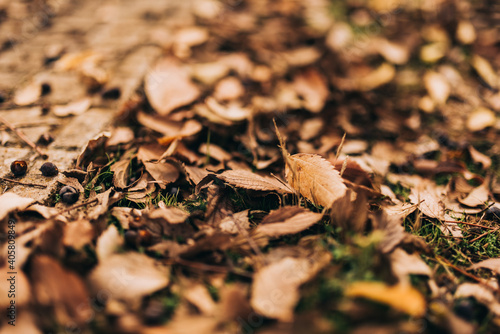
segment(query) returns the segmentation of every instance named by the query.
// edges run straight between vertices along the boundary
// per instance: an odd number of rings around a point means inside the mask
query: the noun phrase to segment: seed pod
[[[25,175],[27,171],[27,164],[25,161],[21,160],[17,160],[13,162],[12,162],[10,167],[11,171],[14,175],[14,176],[19,177]]]
[[[56,165],[50,162],[46,162],[40,167],[40,171],[41,171],[43,176],[51,177],[54,176],[58,175],[58,169]]]
[[[79,196],[79,191],[77,191],[74,187],[70,186],[65,186],[60,190],[59,194],[61,198],[61,201],[66,204],[72,204],[76,202],[78,200]]]

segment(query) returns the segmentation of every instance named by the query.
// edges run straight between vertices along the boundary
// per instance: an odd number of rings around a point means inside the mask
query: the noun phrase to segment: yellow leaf
[[[387,305],[395,309],[416,317],[420,317],[424,315],[426,311],[426,302],[424,296],[417,290],[411,286],[406,284],[400,284],[389,286],[381,282],[355,282],[346,289],[345,294],[348,297],[358,297],[367,299]]]

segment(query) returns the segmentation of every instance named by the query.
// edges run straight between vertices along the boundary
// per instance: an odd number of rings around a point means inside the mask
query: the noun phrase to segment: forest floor
[[[68,0],[0,1],[0,304],[2,308],[1,333],[498,333],[500,329],[500,88],[500,5],[493,1],[437,0],[409,1],[353,0],[338,1],[246,0],[112,0],[72,2]]]

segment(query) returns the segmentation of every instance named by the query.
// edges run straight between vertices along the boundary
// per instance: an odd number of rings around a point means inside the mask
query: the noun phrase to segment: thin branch
[[[52,218],[59,215],[70,211],[74,209],[88,205],[98,201],[98,198],[96,198],[90,201],[74,205],[59,212],[50,217],[51,218]]]
[[[465,222],[450,221],[444,220],[443,222],[447,223],[462,224],[477,227],[486,229],[495,230],[496,228],[486,226],[478,224],[471,223]]]
[[[47,185],[37,184],[35,183],[23,182],[11,179],[2,177],[0,177],[0,180],[17,184],[27,186],[38,187],[43,188],[47,188]]]
[[[7,126],[11,131],[15,132],[17,136],[36,151],[43,159],[47,159],[48,155],[42,151],[39,147],[28,138],[26,136],[22,131],[18,129],[11,123],[1,116],[0,117],[0,122],[1,122]]]

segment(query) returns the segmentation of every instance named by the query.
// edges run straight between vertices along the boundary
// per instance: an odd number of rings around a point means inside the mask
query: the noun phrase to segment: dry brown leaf
[[[275,191],[282,194],[290,194],[294,191],[285,184],[272,177],[267,176],[263,176],[250,172],[246,170],[227,170],[222,173],[214,176],[228,183],[233,186],[246,189],[262,191]]]
[[[237,102],[233,102],[225,106],[220,104],[213,98],[210,97],[205,100],[206,105],[209,109],[211,111],[223,119],[235,122],[242,121],[248,119],[252,114],[251,109],[243,107]]]
[[[311,279],[322,267],[319,263],[306,258],[298,258],[286,257],[278,261],[273,263],[259,270],[254,276],[251,298],[251,305],[255,311],[267,317],[276,319],[287,322],[292,321],[294,308],[299,300],[300,295],[298,290],[301,285]]]
[[[498,88],[498,83],[499,79],[495,71],[491,65],[488,60],[478,55],[474,55],[472,58],[471,63],[472,66],[483,80],[487,84],[494,89]]]
[[[129,143],[134,140],[134,133],[132,129],[127,127],[117,127],[112,130],[111,135],[107,141],[106,143],[106,147],[114,147],[119,145],[123,145]]]
[[[215,86],[213,97],[219,101],[226,101],[235,100],[243,96],[245,92],[244,88],[239,79],[231,76],[226,78],[222,80]]]
[[[388,61],[394,64],[401,65],[407,63],[409,59],[410,54],[408,49],[404,46],[384,39],[377,39],[374,41],[374,45],[378,52]]]
[[[64,117],[72,115],[76,116],[77,115],[83,114],[85,112],[90,108],[91,104],[91,99],[89,98],[84,98],[84,99],[61,106],[53,106],[52,111],[54,115],[60,117]]]
[[[491,158],[475,149],[472,145],[469,145],[468,149],[472,159],[475,163],[479,163],[482,165],[483,169],[488,170],[491,166],[492,162]]]
[[[489,258],[491,259],[484,260],[474,264],[470,266],[469,270],[475,270],[481,268],[485,268],[490,270],[497,274],[500,274],[500,259],[498,258]]]
[[[87,289],[81,278],[74,273],[67,271],[55,260],[45,255],[39,255],[32,260],[31,265],[31,279],[34,297],[41,306],[46,307],[53,307],[58,320],[60,324],[75,323],[81,326],[92,318],[92,310],[90,306]]]
[[[467,129],[471,131],[479,131],[484,129],[488,127],[494,126],[496,122],[496,117],[494,112],[487,108],[483,107],[479,107],[473,111],[469,116],[466,123]]]
[[[97,240],[96,245],[96,254],[99,261],[104,261],[111,256],[122,246],[124,241],[118,230],[115,225],[109,225],[109,227],[101,234]]]
[[[201,284],[197,284],[189,287],[183,291],[183,297],[185,298],[193,305],[203,314],[209,316],[213,316],[216,311],[216,305],[205,286]]]
[[[462,283],[457,289],[454,295],[454,299],[472,297],[476,299],[480,303],[487,307],[496,317],[500,316],[500,303],[497,298],[489,288],[482,284],[466,283]]]
[[[29,198],[25,198],[11,192],[6,192],[0,196],[0,222],[11,213],[19,210],[23,210],[30,206],[36,200]]]
[[[444,76],[439,73],[433,71],[429,71],[424,75],[423,79],[425,87],[429,95],[433,100],[436,104],[440,105],[445,104],[450,94],[450,86],[448,82]]]
[[[487,183],[488,182],[482,182],[484,183],[475,188],[464,198],[457,198],[460,203],[469,207],[475,207],[482,206],[486,205],[489,198],[489,189]]]
[[[400,283],[411,284],[410,275],[423,275],[428,277],[432,277],[432,272],[430,268],[422,259],[417,253],[409,254],[403,250],[399,248],[397,248],[389,255],[389,259],[391,266],[392,271],[394,275]]]
[[[159,207],[151,211],[146,215],[151,219],[164,219],[167,223],[172,224],[179,224],[184,223],[189,216],[189,213],[179,208],[175,207],[167,207],[163,208]]]
[[[90,275],[90,281],[93,287],[97,291],[103,289],[108,292],[113,299],[121,300],[136,305],[140,302],[141,298],[167,286],[169,282],[168,269],[160,265],[146,255],[135,252],[127,252],[129,253],[114,254],[106,258],[97,265]]]
[[[355,84],[354,89],[365,91],[369,91],[379,87],[388,83],[394,78],[396,73],[395,68],[391,65],[387,63],[384,63],[368,74],[355,80]]]
[[[29,105],[35,102],[40,98],[42,91],[41,83],[35,80],[26,86],[21,89],[17,90],[13,98],[13,102],[18,105],[21,106]]]
[[[272,237],[277,237],[283,235],[299,233],[315,224],[322,219],[323,215],[319,213],[315,213],[300,207],[286,207],[286,206],[274,211],[271,211],[269,215],[265,217],[263,221],[253,231],[254,234]]]
[[[308,154],[302,153],[289,156],[287,152],[285,173],[287,180],[291,187],[315,204],[328,208],[332,206],[335,201],[345,196],[347,188],[343,182],[339,173],[332,164],[320,156],[315,154]]]
[[[161,189],[165,189],[167,185],[177,180],[179,176],[179,171],[177,167],[167,162],[163,163],[163,162],[154,163],[150,162],[143,162],[144,165],[147,171],[154,179]]]
[[[145,91],[149,102],[154,109],[161,115],[166,115],[178,108],[189,104],[195,101],[200,95],[200,89],[190,80],[189,73],[178,61],[171,57],[160,60],[152,70],[147,75],[145,79]]]
[[[295,76],[293,83],[293,86],[297,94],[303,98],[304,100],[303,104],[305,108],[314,113],[320,112],[324,106],[329,93],[327,82],[316,69],[311,68]]]
[[[363,282],[361,281],[350,284],[345,291],[345,296],[359,298],[364,298],[384,304],[385,304],[395,309],[416,317],[424,316],[426,312],[426,301],[423,295],[417,290],[410,285],[406,284],[399,284],[392,286],[387,285],[381,282]]]
[[[91,223],[87,220],[78,220],[80,221],[71,222],[64,226],[63,246],[70,247],[74,249],[79,250],[84,246],[91,243],[94,237],[94,229]]]

